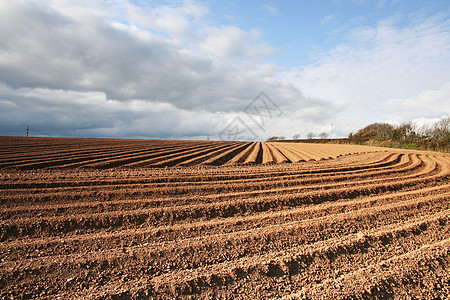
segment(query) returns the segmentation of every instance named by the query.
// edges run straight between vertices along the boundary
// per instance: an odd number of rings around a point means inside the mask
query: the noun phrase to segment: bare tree
[[[285,140],[285,137],[283,136],[271,136],[273,137],[269,137],[267,140],[268,142],[275,141]]]
[[[382,139],[388,139],[392,138],[395,127],[390,124],[386,123],[382,123],[384,124],[380,124],[378,130],[378,136]]]
[[[411,123],[404,123],[400,125],[395,127],[394,131],[393,129],[392,138],[396,141],[401,141],[406,139],[411,135],[413,131],[413,127]]]
[[[295,141],[299,140],[299,139],[301,135],[299,134],[295,134],[294,133],[293,138]]]
[[[324,132],[323,132],[319,134],[319,137],[322,139],[326,139],[328,137],[328,133]]]
[[[310,132],[307,134],[307,138],[309,139],[313,139],[315,136],[316,135],[312,132]]]
[[[433,135],[435,139],[442,140],[450,140],[450,117],[444,117],[436,123],[434,124],[433,129]]]

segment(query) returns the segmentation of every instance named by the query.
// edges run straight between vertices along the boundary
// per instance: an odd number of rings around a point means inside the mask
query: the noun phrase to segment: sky
[[[264,140],[272,136],[284,136],[289,139],[298,134],[303,139],[311,132],[318,136],[322,131],[333,137],[345,137],[374,122],[428,124],[450,115],[450,2],[446,0],[357,0],[277,1],[250,0],[232,1],[205,0],[193,1],[96,0],[0,0],[0,136],[24,136],[28,125],[32,136],[223,140]]]

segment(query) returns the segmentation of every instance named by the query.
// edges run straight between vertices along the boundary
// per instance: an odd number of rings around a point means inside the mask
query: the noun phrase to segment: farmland
[[[302,299],[396,298],[443,299],[450,294],[450,154],[347,145],[286,143],[46,138],[0,137],[0,258],[0,298],[82,299],[214,299],[269,298]]]

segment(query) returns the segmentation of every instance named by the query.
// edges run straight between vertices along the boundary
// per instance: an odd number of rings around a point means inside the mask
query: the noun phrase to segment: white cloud
[[[259,41],[260,35],[260,31],[255,29],[248,32],[234,26],[225,26],[220,28],[211,28],[208,32],[207,37],[200,47],[204,52],[213,54],[219,57],[239,57],[252,60],[257,60],[268,57],[273,51],[271,47],[266,44]]]
[[[196,26],[201,22],[209,11],[207,7],[198,4],[192,1],[186,1],[182,6],[176,6],[162,5],[155,7],[145,7],[139,6],[126,2],[121,5],[122,10],[125,11],[126,17],[128,21],[144,28],[151,29],[166,33],[176,38],[185,39],[198,39]]]
[[[442,115],[442,117],[440,118],[422,118],[414,119],[413,118],[412,123],[416,128],[419,132],[423,130],[431,127],[445,117],[450,118],[450,113],[446,114],[448,115]]]
[[[217,92],[216,98],[233,84],[232,79],[240,71],[227,61],[218,61],[211,56],[230,56],[234,59],[259,59],[267,55],[272,49],[259,41],[259,33],[256,29],[248,32],[235,27],[207,27],[201,32],[209,32],[194,47],[187,46],[176,38],[172,38],[142,29],[133,24],[126,24],[116,21],[110,22],[85,9],[75,18],[70,18],[66,13],[67,6],[44,6],[31,2],[27,5],[10,2],[8,8],[0,13],[0,30],[3,37],[0,50],[0,80],[13,87],[42,87],[83,91],[100,90],[110,98],[121,100],[138,98],[153,101],[167,101],[183,107],[200,105],[202,95],[197,94],[197,90],[215,88]],[[255,66],[239,64],[238,68],[244,67],[243,72]],[[258,94],[256,85],[251,91]]]
[[[381,104],[382,109],[386,111],[386,114],[394,114],[391,112],[396,112],[401,111],[403,115],[408,116],[411,118],[416,118],[419,116],[426,117],[441,116],[443,113],[450,112],[450,80],[439,89],[434,90],[428,89],[421,92],[414,96],[407,98],[393,98],[386,101]]]
[[[448,83],[450,76],[450,53],[450,22],[446,19],[433,18],[417,19],[407,25],[394,23],[392,19],[380,22],[376,27],[355,28],[349,34],[347,40],[330,51],[322,53],[316,58],[316,63],[293,71],[291,78],[307,97],[314,97],[330,100],[336,103],[346,103],[349,111],[338,116],[343,124],[353,123],[357,126],[363,126],[371,122],[393,119],[403,122],[426,115],[427,117],[440,116],[439,108],[444,112],[449,110]]]
[[[201,19],[204,12],[193,5],[191,10],[185,5],[179,8],[162,7],[157,13],[149,9],[149,14],[165,20],[175,20],[177,15],[189,24],[187,34],[163,22],[147,25],[154,26],[151,30],[146,29],[142,20],[132,22],[118,19],[114,10],[101,13],[103,3],[92,1],[92,5],[79,8],[73,2],[53,0],[51,5],[34,2],[8,2],[0,13],[0,34],[5,38],[0,41],[0,133],[8,135],[21,134],[20,127],[29,124],[36,135],[82,136],[174,137],[178,138],[210,136],[218,135],[228,121],[238,115],[245,119],[243,109],[263,90],[282,106],[289,106],[289,112],[304,110],[306,105],[323,106],[327,103],[305,98],[296,87],[278,78],[279,68],[271,64],[253,62],[270,54],[271,48],[260,40],[260,33],[257,29],[248,31],[232,26],[215,27],[208,25],[197,29],[196,19]],[[274,126],[259,134],[270,134],[279,127]],[[124,2],[114,9],[121,11],[129,4]],[[193,36],[197,37],[187,42]]]
[[[344,136],[370,122],[388,119],[404,121],[422,117],[432,118],[442,116],[438,109],[448,110],[449,76],[450,62],[442,58],[450,57],[449,21],[439,19],[417,19],[406,27],[389,21],[380,22],[377,27],[354,28],[343,43],[330,51],[319,53],[314,64],[297,68],[283,68],[263,61],[273,53],[273,48],[265,42],[259,29],[245,30],[236,26],[215,24],[208,19],[210,9],[194,1],[186,1],[179,5],[165,5],[141,7],[124,0],[106,1],[95,0],[89,1],[49,0],[45,1],[2,1],[0,6],[0,134],[22,134],[16,129],[27,124],[42,135],[156,137],[177,138],[215,136],[236,116],[250,122],[242,111],[262,90],[284,110],[281,118],[270,122],[265,129],[257,132],[261,139],[273,135],[290,135],[327,131],[331,123],[335,124],[334,135]]]
[[[320,20],[320,25],[323,26],[329,25],[336,17],[336,14],[331,14],[329,15],[328,15],[324,17]]]
[[[260,9],[269,13],[270,15],[275,16],[280,16],[280,13],[276,7],[272,5],[264,4],[260,6]]]

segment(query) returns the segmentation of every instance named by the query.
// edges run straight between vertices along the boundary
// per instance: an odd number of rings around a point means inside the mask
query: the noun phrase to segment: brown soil
[[[33,138],[4,138],[0,139],[0,299],[271,299],[447,299],[450,292],[450,158],[449,154],[340,145],[178,141]]]

